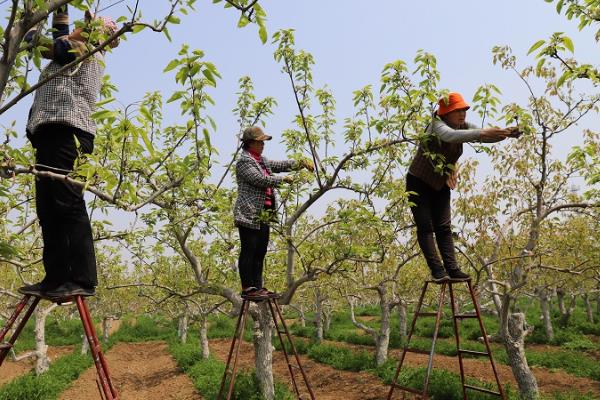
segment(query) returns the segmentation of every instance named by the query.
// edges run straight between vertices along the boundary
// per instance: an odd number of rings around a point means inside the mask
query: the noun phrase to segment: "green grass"
[[[168,340],[176,336],[176,323],[170,320],[145,316],[141,316],[133,320],[125,320],[121,325],[118,331],[111,337],[112,341],[119,342],[138,342],[160,340]]]
[[[213,358],[203,359],[200,354],[197,345],[176,343],[174,340],[169,343],[169,349],[176,361],[178,365],[190,378],[193,382],[195,387],[205,400],[214,400],[217,398],[221,382],[225,367],[224,363]],[[237,376],[234,388],[233,399],[242,400],[261,400],[264,398],[260,394],[258,383],[255,375],[251,373],[240,372]],[[275,400],[291,400],[295,398],[285,385],[275,382]]]
[[[0,400],[50,400],[57,399],[61,392],[65,390],[79,375],[93,364],[92,358],[88,355],[81,355],[77,352],[60,358],[52,363],[47,372],[39,376],[32,372],[15,379],[0,388]]]

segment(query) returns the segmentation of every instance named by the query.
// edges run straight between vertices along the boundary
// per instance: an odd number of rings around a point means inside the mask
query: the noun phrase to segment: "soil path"
[[[31,371],[35,366],[35,357],[31,357],[17,362],[12,361],[8,357],[0,368],[0,386],[14,379]],[[57,346],[57,347],[48,347],[48,355],[51,362],[67,354],[71,354],[74,348],[73,346]]]
[[[315,362],[301,355],[301,363],[307,375],[315,396],[319,400],[364,400],[374,400],[385,399],[389,388],[383,385],[379,379],[366,372],[354,372],[340,371],[328,366]],[[282,352],[275,351],[273,357],[273,372],[277,379],[292,388],[287,366]],[[240,368],[249,370],[254,369],[254,351],[251,344],[243,342],[238,363]],[[230,340],[215,340],[210,342],[210,349],[217,358],[225,362],[229,351]],[[296,379],[302,394],[306,392],[301,375],[297,374]]]
[[[114,346],[106,355],[112,379],[121,398],[125,400],[201,400],[202,398],[197,392],[189,378],[183,373],[179,371],[175,362],[169,354],[166,343],[162,342],[146,342],[144,343],[120,343]],[[85,371],[61,396],[59,400],[97,400],[99,395],[96,382],[96,370],[94,366]]]
[[[552,371],[546,368],[538,367],[531,367],[534,373],[541,391],[547,393],[565,392],[576,390],[583,394],[591,392],[600,399],[600,382],[588,378],[578,377],[562,371]],[[465,359],[463,364],[466,376],[473,377],[480,380],[495,383],[493,372],[490,363],[485,361],[474,359]],[[440,368],[459,374],[460,372],[457,358],[438,354],[434,355],[434,368]],[[508,382],[516,389],[517,385],[510,367],[496,362],[496,368],[498,372],[501,384]],[[405,364],[412,367],[425,367],[428,362],[428,355],[411,353],[407,353]],[[324,341],[324,343],[336,346],[345,347],[373,352],[373,347],[350,344],[332,341]],[[402,351],[398,349],[392,349],[389,356],[397,360],[401,357]]]

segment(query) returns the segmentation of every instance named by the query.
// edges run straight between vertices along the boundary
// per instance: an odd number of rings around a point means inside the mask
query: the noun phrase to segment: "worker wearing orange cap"
[[[441,282],[449,280],[467,280],[471,278],[459,268],[456,258],[451,228],[450,190],[455,188],[457,180],[457,162],[463,151],[463,142],[481,142],[492,143],[501,141],[508,137],[516,137],[514,128],[505,129],[491,128],[481,129],[466,121],[466,113],[470,107],[459,93],[452,93],[439,100],[438,107],[431,123],[427,128],[425,137],[421,142],[410,166],[407,176],[406,189],[409,193],[409,200],[412,204],[411,209],[417,228],[417,236],[418,242],[435,282]],[[442,259],[438,255],[438,249]]]

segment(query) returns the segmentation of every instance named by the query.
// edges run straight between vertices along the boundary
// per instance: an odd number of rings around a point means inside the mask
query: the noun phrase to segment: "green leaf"
[[[240,17],[240,18],[237,25],[238,28],[242,28],[248,25],[250,21],[243,13]]]
[[[172,70],[175,68],[180,64],[180,60],[176,59],[175,59],[171,61],[163,71],[163,72],[167,72]]]
[[[527,53],[528,56],[540,47],[545,43],[545,40],[540,40],[533,44]]]
[[[110,97],[96,103],[96,107],[101,107],[114,101],[115,99],[114,97]]]
[[[568,50],[572,53],[574,53],[574,46],[573,42],[570,38],[565,36],[565,37],[562,38],[563,43]]]
[[[261,40],[262,43],[265,44],[267,40],[268,36],[268,34],[265,26],[263,25],[261,25],[259,29],[259,36]]]
[[[203,133],[205,141],[209,148],[211,147],[210,135],[208,129],[204,128],[203,131]]]

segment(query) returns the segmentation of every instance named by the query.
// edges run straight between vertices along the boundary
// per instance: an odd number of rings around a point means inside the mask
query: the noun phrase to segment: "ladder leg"
[[[480,308],[476,298],[470,279],[467,283],[470,295],[471,296],[476,313],[480,328],[484,341],[488,355],[492,368],[501,398],[505,400],[506,398],[503,388],[500,382],[499,378],[493,358],[489,342],[487,335],[481,316]]]
[[[410,328],[406,343],[403,347],[403,351],[397,368],[393,379],[391,385],[390,390],[387,397],[387,400],[391,400],[404,360],[406,355],[407,349],[410,343],[416,325],[416,321],[419,313],[421,309],[425,294],[426,294],[429,282],[426,280],[422,289],[421,293],[411,324],[411,328]]]
[[[223,395],[231,361],[234,355],[233,364],[233,369],[231,375],[227,398],[230,399],[233,391],[235,377],[237,370],[237,362],[245,325],[246,316],[249,306],[249,300],[243,299],[241,308],[236,325],[226,364],[217,399],[221,400]]]
[[[0,351],[0,364],[1,366],[10,350],[14,345],[15,342],[40,301],[40,297],[34,297],[33,301],[20,321],[15,329],[8,342],[4,345]],[[0,341],[2,341],[13,325],[27,304],[31,296],[25,295],[17,305],[15,310],[0,333]]]
[[[284,329],[283,333],[285,333],[295,359],[304,381],[306,387],[312,400],[316,399],[311,386],[303,368],[298,354],[282,314],[276,299],[269,299],[269,306],[282,347],[288,367],[297,396],[300,398],[299,391],[297,387],[292,369],[283,340],[279,326],[278,328],[277,315]],[[273,306],[275,307],[276,314],[274,313]]]
[[[90,350],[97,370],[103,395],[108,400],[115,400],[118,398],[118,394],[112,384],[108,367],[100,346],[90,314],[84,299],[82,296],[74,296],[87,339],[90,346]]]
[[[454,331],[456,342],[456,346],[459,364],[461,382],[463,394],[463,400],[468,400],[465,384],[465,379],[463,361],[461,349],[459,328],[458,326],[459,322],[456,316],[457,312],[456,301],[453,288],[452,283],[449,283],[450,303],[452,314],[453,323]]]
[[[430,376],[432,370],[433,364],[433,359],[435,352],[435,347],[438,335],[441,317],[443,311],[443,307],[445,300],[445,291],[448,283],[445,282],[441,284],[440,293],[438,303],[438,308],[436,318],[432,343],[427,370],[424,386],[423,393],[423,397],[427,399],[428,388]]]

